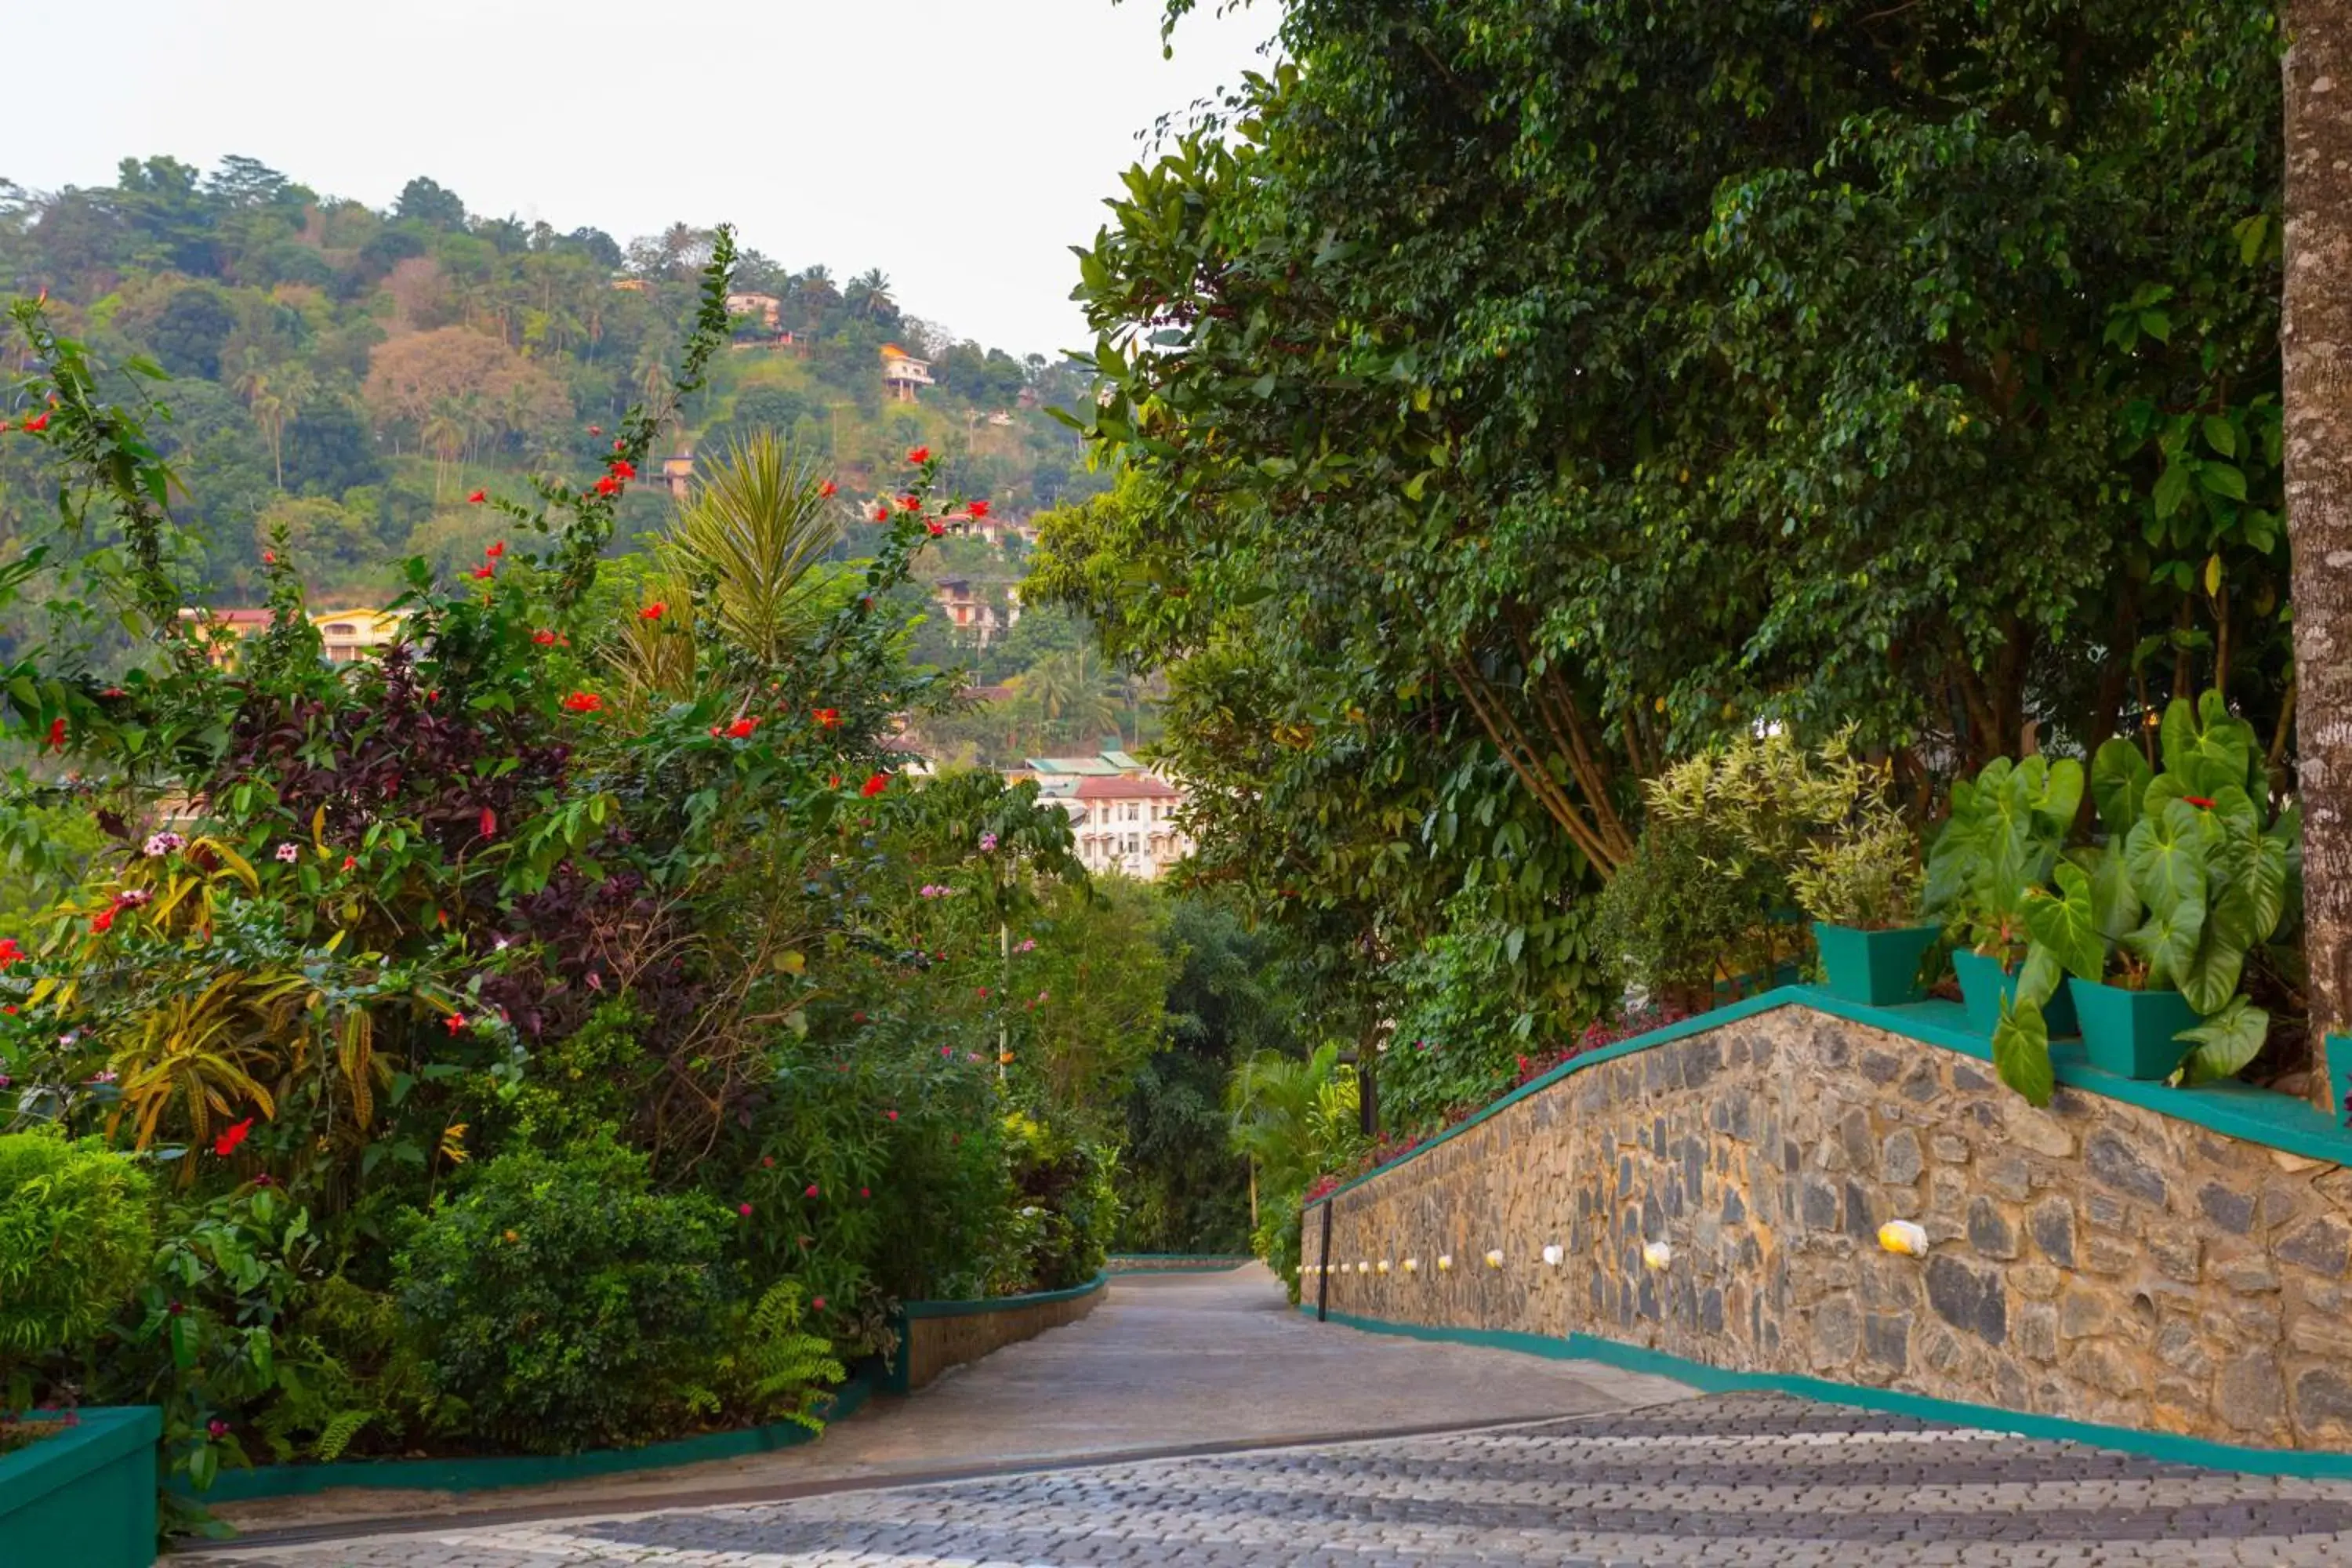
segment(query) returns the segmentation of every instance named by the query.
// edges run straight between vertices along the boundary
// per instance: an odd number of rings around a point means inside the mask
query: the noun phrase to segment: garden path
[[[1116,1276],[1105,1301],[1083,1321],[999,1351],[905,1399],[878,1398],[812,1445],[771,1454],[576,1483],[461,1495],[355,1489],[220,1507],[219,1514],[255,1540],[356,1533],[396,1521],[411,1530],[434,1520],[488,1521],[770,1500],[898,1480],[1459,1428],[1519,1419],[1610,1413],[1691,1396],[1685,1384],[1589,1363],[1549,1361],[1510,1352],[1373,1335],[1315,1322],[1288,1308],[1276,1278],[1257,1264],[1223,1273]]]

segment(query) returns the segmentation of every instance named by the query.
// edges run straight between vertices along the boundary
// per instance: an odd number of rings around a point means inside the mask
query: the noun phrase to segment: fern
[[[353,1437],[380,1413],[373,1409],[345,1410],[332,1417],[326,1425],[313,1446],[313,1452],[320,1462],[333,1462],[345,1451]]]
[[[847,1374],[827,1339],[802,1330],[803,1305],[800,1286],[788,1280],[772,1285],[740,1325],[732,1349],[719,1359],[721,1377],[733,1384],[738,1398],[758,1420],[780,1417],[821,1433],[824,1422],[815,1414],[828,1385],[840,1383]]]

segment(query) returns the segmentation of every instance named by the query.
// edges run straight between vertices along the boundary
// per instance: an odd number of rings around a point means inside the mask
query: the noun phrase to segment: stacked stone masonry
[[[1997,1082],[1984,1061],[1792,1005],[1585,1068],[1332,1199],[1331,1275],[1304,1279],[1308,1302],[1326,1288],[1331,1311],[1409,1324],[1607,1337],[1729,1370],[1801,1374],[2043,1415],[2246,1445],[2352,1450],[2352,1172],[2072,1089],[2038,1111]],[[1924,1259],[1884,1251],[1877,1227],[1896,1217],[1921,1224],[1932,1244]],[[1321,1264],[1322,1215],[1304,1215],[1304,1261]],[[1645,1241],[1671,1246],[1664,1269],[1644,1266]]]

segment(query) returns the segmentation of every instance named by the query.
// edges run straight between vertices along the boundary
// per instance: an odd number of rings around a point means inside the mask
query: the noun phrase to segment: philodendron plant
[[[1969,949],[2010,967],[2027,951],[2029,895],[2049,885],[2085,787],[2084,768],[2074,758],[2048,759],[2036,755],[2017,763],[1995,758],[1972,781],[1957,781],[1952,787],[1950,816],[1927,856],[1924,912],[1958,931]]]
[[[2029,889],[2022,910],[2030,944],[2014,1005],[2005,1005],[1991,1044],[2000,1078],[2034,1104],[2046,1104],[2054,1085],[2042,1007],[2065,975],[2136,990],[2177,989],[2202,1021],[2179,1037],[2185,1052],[2173,1081],[2194,1083],[2231,1077],[2253,1059],[2265,1042],[2269,1016],[2238,991],[2248,954],[2276,933],[2292,903],[2298,869],[2299,818],[2293,807],[2273,817],[2263,758],[2252,726],[2228,713],[2219,692],[2207,692],[2193,708],[2185,699],[2170,703],[2158,731],[2164,769],[2154,773],[2136,745],[2119,737],[2105,743],[2094,759],[2089,784],[2105,833],[2103,844],[2069,850],[2054,868],[2055,889]]]

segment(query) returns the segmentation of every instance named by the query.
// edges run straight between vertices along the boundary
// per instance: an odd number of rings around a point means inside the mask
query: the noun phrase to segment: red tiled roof
[[[1180,798],[1180,792],[1160,779],[1147,775],[1124,777],[1082,777],[1075,787],[1074,797],[1080,800]]]

